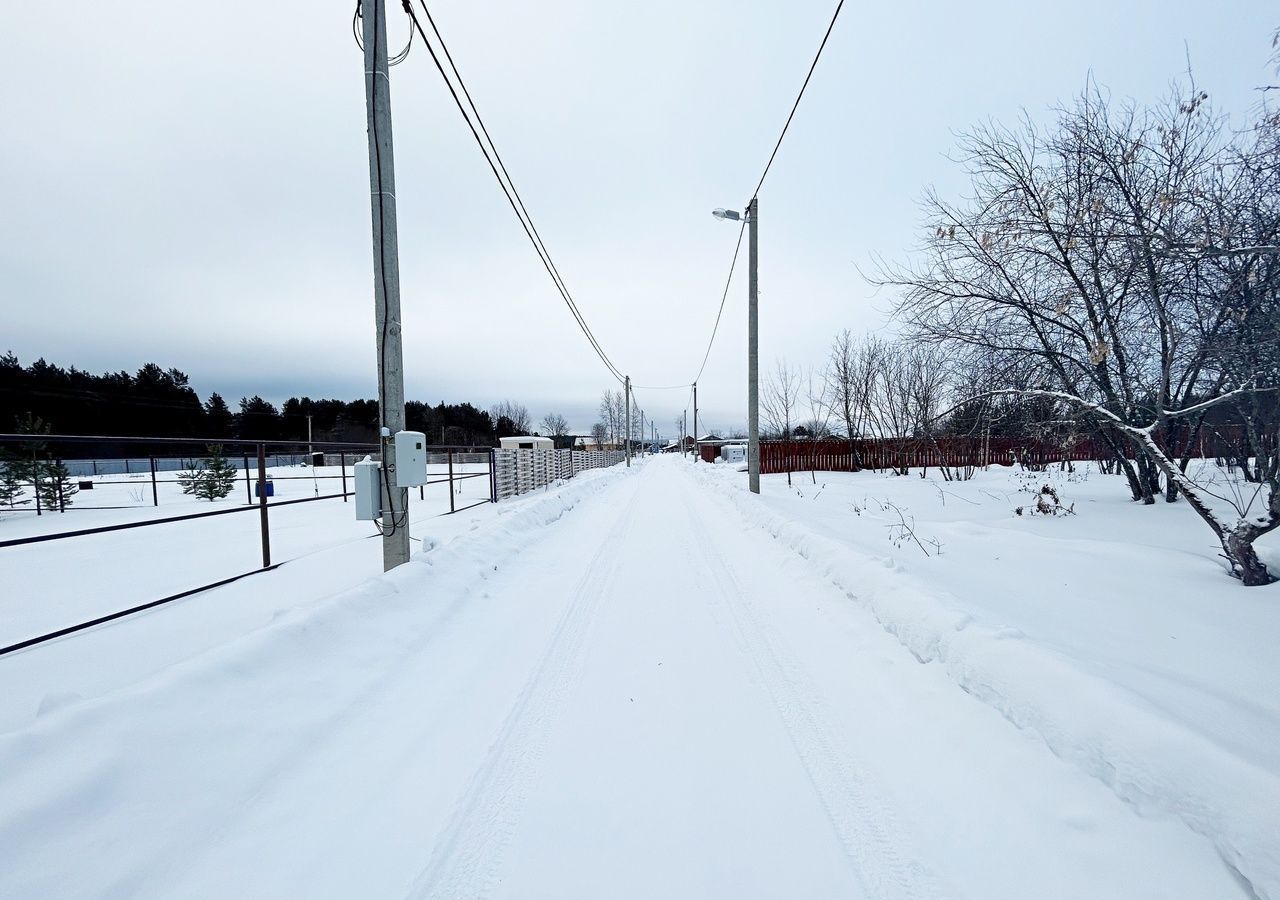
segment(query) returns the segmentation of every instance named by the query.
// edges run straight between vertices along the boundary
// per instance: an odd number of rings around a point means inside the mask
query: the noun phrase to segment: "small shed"
[[[554,449],[554,442],[552,438],[535,435],[531,436],[510,436],[500,438],[500,445],[502,449],[530,449],[549,450]]]

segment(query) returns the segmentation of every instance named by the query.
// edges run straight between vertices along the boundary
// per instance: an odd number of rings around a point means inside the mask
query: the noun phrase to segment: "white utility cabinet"
[[[356,521],[380,519],[381,514],[381,465],[367,456],[354,465],[355,499]]]
[[[395,434],[395,485],[400,488],[405,488],[423,485],[427,482],[426,451],[427,441],[423,432],[401,431]]]

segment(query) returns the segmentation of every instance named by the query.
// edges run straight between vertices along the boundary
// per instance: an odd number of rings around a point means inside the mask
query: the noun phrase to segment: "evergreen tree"
[[[180,473],[177,480],[182,486],[184,494],[190,494],[202,499],[212,501],[225,498],[230,494],[234,487],[237,475],[236,467],[225,458],[222,445],[211,445],[207,449],[211,455],[194,463],[191,468]]]
[[[0,504],[11,508],[28,503],[31,501],[18,499],[24,495],[25,491],[21,476],[21,461],[5,458],[0,460]]]
[[[195,492],[198,497],[211,501],[227,497],[234,488],[238,469],[224,456],[222,445],[213,445],[208,448],[211,455],[206,461],[206,476]]]
[[[211,394],[209,398],[204,405],[205,425],[204,431],[211,437],[232,437],[233,415],[226,402],[222,396],[216,392]]]
[[[72,496],[78,492],[78,485],[72,480],[68,470],[61,460],[45,459],[37,461],[37,492],[42,508],[49,510],[61,510],[72,505]]]
[[[51,458],[48,445],[41,440],[25,444],[22,449],[22,456],[11,459],[4,468],[11,472],[16,480],[33,482],[39,505],[46,509],[61,509],[71,505],[73,495],[78,492],[78,487],[71,479],[69,471],[61,461]],[[40,418],[29,414],[17,420],[16,431],[21,434],[46,435],[51,432],[51,426]]]
[[[240,403],[240,412],[235,417],[238,437],[245,440],[274,440],[279,438],[282,424],[280,413],[275,406],[257,395],[251,398],[241,398]]]

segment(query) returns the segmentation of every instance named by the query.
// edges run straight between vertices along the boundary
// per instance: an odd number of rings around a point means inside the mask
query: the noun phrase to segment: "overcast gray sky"
[[[227,0],[205,3],[71,1],[25,5],[0,54],[0,197],[1,350],[97,371],[137,368],[148,360],[187,371],[199,393],[356,397],[375,396],[369,189],[361,55],[350,32],[353,3]],[[579,306],[614,362],[640,385],[691,381],[710,333],[738,229],[709,215],[713,206],[741,207],[750,195],[835,5],[834,0],[649,2],[436,0],[431,8],[512,175]],[[884,329],[889,301],[861,280],[875,254],[902,259],[924,234],[915,203],[929,184],[954,197],[965,187],[959,168],[947,159],[956,132],[987,117],[1010,123],[1024,109],[1038,119],[1082,89],[1089,72],[1117,98],[1156,99],[1185,71],[1188,50],[1200,86],[1238,123],[1259,99],[1277,8],[1267,1],[973,2],[847,3],[761,197],[761,363],[820,364],[836,331]],[[407,395],[430,402],[519,400],[536,415],[561,410],[577,429],[589,429],[600,392],[613,384],[580,335],[501,195],[425,52],[418,46],[392,73]],[[699,391],[707,423],[723,430],[745,421],[745,266],[741,267]],[[640,401],[666,431],[685,404],[685,392],[638,391]],[[395,6],[389,43],[404,41],[408,20]]]

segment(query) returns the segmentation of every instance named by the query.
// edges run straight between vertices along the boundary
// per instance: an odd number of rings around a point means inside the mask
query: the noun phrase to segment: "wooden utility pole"
[[[700,457],[699,431],[698,418],[697,383],[693,383],[693,412],[694,428],[693,433],[695,453],[694,458],[695,462],[699,461]]]
[[[362,7],[364,59],[371,194],[375,301],[375,332],[377,351],[381,453],[383,566],[387,571],[409,560],[408,490],[396,487],[394,435],[404,429],[404,401],[395,188],[386,30],[386,0],[364,0]]]
[[[625,459],[627,467],[630,468],[631,458],[631,397],[630,376],[625,376]]]
[[[749,440],[748,459],[749,487],[752,492],[760,494],[760,462],[758,401],[758,199],[753,196],[748,208],[749,242],[749,310],[748,385],[748,436]]]

